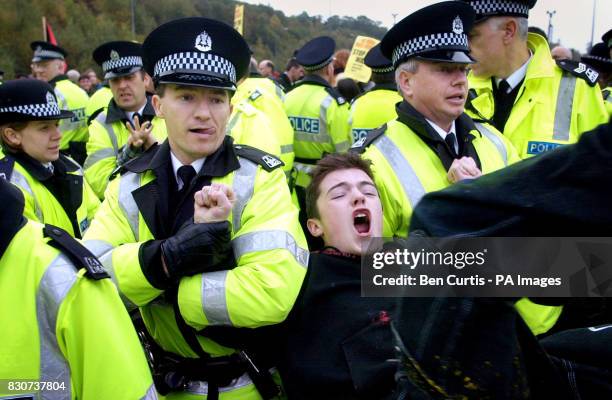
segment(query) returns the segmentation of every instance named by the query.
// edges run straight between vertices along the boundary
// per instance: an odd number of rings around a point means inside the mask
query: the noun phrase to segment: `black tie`
[[[179,191],[179,193],[183,193],[189,189],[191,182],[196,175],[195,169],[190,165],[183,165],[178,169],[177,174],[180,178],[183,184],[182,188]]]
[[[455,134],[451,132],[447,134],[444,140],[448,146],[453,158],[457,158],[457,153],[455,149],[455,145],[456,141]]]
[[[503,96],[507,96],[510,93],[511,89],[509,83],[504,79],[503,79],[499,82],[498,86],[498,89],[499,95]]]

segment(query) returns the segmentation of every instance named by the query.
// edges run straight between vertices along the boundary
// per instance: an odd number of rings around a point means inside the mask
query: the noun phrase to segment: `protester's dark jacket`
[[[351,257],[327,250],[321,253],[312,253],[307,274],[300,294],[285,326],[285,340],[279,368],[289,399],[384,399],[391,395],[394,388],[394,375],[397,365],[389,360],[394,357],[390,328],[390,321],[394,314],[396,300],[392,298],[375,298],[361,297],[360,258]]]

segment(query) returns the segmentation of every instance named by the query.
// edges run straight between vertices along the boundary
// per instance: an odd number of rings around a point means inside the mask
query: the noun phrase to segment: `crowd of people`
[[[479,236],[608,236],[612,222],[609,204],[612,198],[612,29],[578,61],[559,48],[552,54],[546,37],[528,27],[528,15],[536,0],[454,0],[433,4],[408,15],[391,28],[363,61],[373,71],[369,83],[357,82],[344,75],[349,53],[327,35],[306,40],[280,72],[271,60],[256,61],[245,39],[226,23],[203,17],[188,17],[161,24],[141,44],[124,40],[98,44],[91,56],[102,72],[101,83],[93,69],[66,71],[67,51],[54,43],[32,41],[32,78],[9,80],[0,84],[0,219],[0,326],[0,399],[451,399],[603,399],[612,395],[611,335],[612,309],[605,299],[361,297],[361,263],[372,238]]]

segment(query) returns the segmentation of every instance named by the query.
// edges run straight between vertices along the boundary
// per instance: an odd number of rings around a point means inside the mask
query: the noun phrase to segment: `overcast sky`
[[[591,39],[593,12],[593,4],[596,3],[596,8],[594,38],[595,43],[601,41],[601,36],[612,27],[612,0],[539,0],[530,13],[529,24],[537,26],[547,32],[548,22],[547,11],[557,11],[553,18],[553,38],[564,46],[574,48],[582,52],[586,51],[587,46]],[[354,17],[364,15],[373,20],[381,22],[383,26],[388,28],[393,25],[394,20],[392,14],[397,13],[397,22],[416,10],[439,1],[438,0],[292,0],[246,0],[247,3],[268,5],[283,12],[287,15],[296,15],[305,11],[310,15],[320,15],[326,18],[331,15],[350,16]]]

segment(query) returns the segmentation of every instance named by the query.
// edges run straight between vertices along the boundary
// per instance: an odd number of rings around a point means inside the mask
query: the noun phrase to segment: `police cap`
[[[511,16],[528,18],[529,12],[536,4],[537,0],[462,0],[472,6],[476,14],[476,22],[480,22],[490,17],[497,16]]]
[[[97,64],[102,67],[104,79],[109,79],[127,75],[143,69],[142,50],[141,44],[127,41],[113,41],[102,44],[93,51],[93,58]]]
[[[371,68],[372,72],[381,74],[384,73],[388,73],[393,71],[393,63],[386,57],[381,53],[380,43],[370,49],[366,56],[364,60],[364,64],[370,68]]]
[[[60,109],[55,95],[53,87],[46,82],[34,79],[7,80],[4,84],[0,85],[0,123],[23,121],[42,120],[54,120],[74,117],[73,113],[69,111]]]
[[[382,54],[393,61],[394,68],[412,56],[424,60],[466,64],[474,62],[469,53],[467,32],[471,31],[474,21],[474,12],[470,6],[459,1],[446,1],[423,8],[404,18],[389,30],[380,43]]]
[[[295,54],[296,61],[303,66],[306,71],[315,71],[324,67],[333,61],[333,57],[336,45],[333,38],[326,36],[321,36],[311,40],[301,47]]]
[[[56,45],[47,42],[41,41],[35,41],[30,43],[30,47],[34,52],[32,62],[38,62],[46,60],[58,59],[63,60],[67,57],[68,53],[62,48]]]
[[[608,47],[605,43],[601,42],[594,45],[589,53],[581,57],[581,62],[589,65],[594,68],[599,72],[607,72],[612,71],[612,59],[610,59],[610,55]]]
[[[607,45],[609,49],[612,49],[612,29],[611,29],[602,36],[602,41]]]
[[[158,27],[149,34],[142,45],[145,69],[148,74],[152,76],[156,84],[169,83],[184,85],[218,88],[235,91],[237,81],[247,74],[250,60],[249,47],[241,35],[230,26],[222,22],[202,17],[193,17],[174,20]]]

